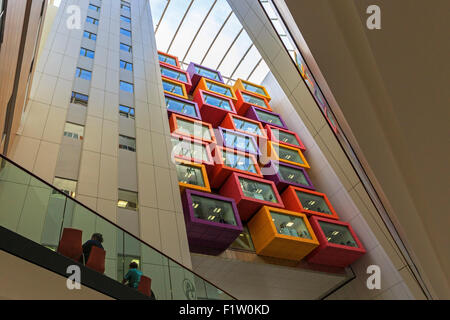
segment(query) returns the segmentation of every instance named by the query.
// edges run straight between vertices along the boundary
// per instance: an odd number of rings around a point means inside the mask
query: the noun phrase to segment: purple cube
[[[197,103],[195,102],[168,94],[165,95],[166,108],[169,116],[174,113],[184,116],[190,117],[194,119],[201,120],[201,115]]]
[[[192,85],[190,93],[192,93],[195,89],[196,88],[199,81],[202,77],[206,78],[222,83],[224,83],[223,79],[219,71],[209,68],[200,65],[195,63],[191,62],[188,66],[187,70],[186,70],[190,77]]]
[[[279,127],[288,130],[288,128],[283,120],[279,114],[262,109],[254,106],[250,106],[247,111],[245,117],[261,122],[261,123]]]
[[[315,191],[315,188],[312,183],[305,169],[301,167],[285,163],[273,161],[270,161],[268,165],[261,169],[264,176],[264,178],[273,181],[277,187],[277,188],[280,193],[290,185]]]
[[[187,235],[191,252],[195,252],[204,254],[217,255],[227,249],[243,231],[243,227],[239,216],[235,202],[233,199],[209,193],[186,189],[182,196],[183,208],[186,226]]]

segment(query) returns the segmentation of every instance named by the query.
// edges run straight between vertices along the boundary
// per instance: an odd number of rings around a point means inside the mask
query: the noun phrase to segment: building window
[[[89,3],[89,7],[88,8],[94,11],[98,12],[100,11],[100,7],[90,4]]]
[[[136,151],[136,140],[133,138],[121,135],[119,135],[119,148],[122,149],[134,152]]]
[[[129,5],[122,3],[121,4],[121,9],[122,9],[129,12],[131,11],[131,9]]]
[[[160,61],[166,63],[167,63],[173,66],[178,67],[177,63],[175,58],[164,55],[165,54],[158,53],[159,62]]]
[[[229,101],[226,100],[221,98],[204,93],[203,92],[203,96],[206,104],[212,105],[225,110],[231,111],[232,109],[230,104]]]
[[[120,50],[125,51],[131,53],[132,51],[132,47],[126,44],[122,43],[120,43]]]
[[[276,197],[271,184],[261,182],[239,177],[240,186],[243,192],[244,196],[255,199],[269,202],[278,203],[278,201]]]
[[[178,84],[176,84],[172,82],[167,81],[163,79],[162,81],[163,87],[163,89],[169,93],[172,93],[184,96],[184,91],[182,86]]]
[[[122,60],[120,60],[120,68],[131,71],[133,71],[133,64],[129,62]]]
[[[95,41],[97,37],[98,36],[94,33],[92,33],[88,31],[84,31],[83,37],[84,35],[84,37]]]
[[[205,182],[201,168],[197,167],[184,163],[177,163],[176,166],[178,181],[182,183],[187,184],[203,187],[205,187]]]
[[[233,95],[231,91],[228,87],[214,83],[207,81],[206,82],[206,83],[208,90],[224,95],[229,97],[233,97]]]
[[[256,110],[255,108],[255,112],[259,120],[268,123],[273,124],[279,126],[284,126],[282,122],[278,116],[265,112],[261,110]]]
[[[87,16],[86,21],[88,23],[95,24],[93,25],[98,25],[99,21],[100,20]]]
[[[58,189],[69,196],[74,198],[76,195],[76,191],[77,181],[73,180],[56,177],[55,176],[53,183],[54,187]],[[58,192],[54,191],[53,190],[53,194],[58,194]]]
[[[192,205],[195,217],[205,220],[218,223],[222,223],[236,226],[237,224],[236,219],[233,208],[231,202],[221,200],[212,198],[195,195],[191,196],[192,201]]]
[[[66,122],[65,125],[64,132],[64,136],[70,138],[78,140],[83,140],[84,130],[84,126],[79,125],[68,122]]]
[[[119,114],[124,117],[128,118],[135,119],[135,110],[134,108],[122,105],[119,105]]]
[[[270,215],[278,233],[284,235],[292,236],[297,238],[301,238],[312,239],[311,234],[310,234],[306,225],[304,222],[303,218],[275,212],[270,211]]]
[[[161,66],[161,74],[170,78],[184,82],[187,82],[187,77],[185,73],[177,71]]]
[[[255,165],[250,157],[239,154],[232,151],[229,151],[223,150],[222,155],[223,161],[225,165],[225,166],[233,168],[252,173],[257,173],[257,171]]]
[[[125,16],[121,15],[120,17],[121,21],[128,22],[126,23],[131,23],[131,19]]]
[[[258,135],[262,135],[262,133],[260,128],[257,124],[238,118],[234,118],[233,116],[233,121],[235,126],[237,130],[241,130],[246,132]]]
[[[78,68],[76,70],[76,77],[81,78],[87,80],[91,80],[92,74],[92,72],[84,69]]]
[[[0,0],[0,47],[3,41],[4,27],[4,26],[6,15],[7,0]]]
[[[134,92],[134,88],[133,84],[123,81],[120,81],[120,88],[121,90],[133,93]]]
[[[83,56],[88,58],[93,59],[95,55],[95,52],[91,50],[83,48],[81,48],[80,51],[80,56]]]
[[[80,104],[86,106],[87,106],[88,102],[88,96],[86,95],[75,92],[72,92],[71,101],[69,102],[76,104]]]
[[[217,71],[215,71],[203,68],[199,66],[195,66],[195,72],[200,75],[214,80],[220,80],[220,77]]]
[[[198,115],[194,104],[187,103],[187,102],[166,97],[165,98],[167,110],[173,111],[181,114],[190,115],[188,116],[198,117]]]
[[[318,220],[319,224],[328,242],[336,244],[344,245],[357,248],[358,246],[356,242],[348,228],[348,227],[341,225],[334,224]]]
[[[118,201],[117,205],[118,207],[130,210],[137,211],[138,209],[138,193],[136,192],[119,189],[118,192]]]
[[[126,36],[131,37],[131,31],[124,29],[125,28],[120,28],[120,33]]]
[[[250,104],[256,105],[265,108],[267,108],[267,105],[266,105],[264,100],[260,98],[249,95],[245,93],[242,93],[242,94],[244,101]]]

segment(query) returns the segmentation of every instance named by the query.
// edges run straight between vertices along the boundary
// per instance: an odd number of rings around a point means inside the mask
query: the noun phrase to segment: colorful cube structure
[[[210,183],[212,188],[220,188],[227,178],[234,172],[243,173],[250,176],[262,177],[260,169],[258,165],[257,159],[254,155],[231,149],[223,148],[225,147],[216,146],[213,153],[215,164],[210,175]]]
[[[158,56],[159,62],[165,65],[173,67],[180,69],[181,68],[180,65],[179,61],[177,57],[169,54],[158,51]]]
[[[209,182],[205,165],[186,161],[180,159],[176,159],[176,165],[177,176],[179,183],[180,191],[183,192],[187,188],[207,192],[211,192]]]
[[[320,245],[313,230],[305,215],[301,213],[295,212],[267,206],[263,206],[253,217],[248,223],[248,227],[255,247],[256,253],[259,255],[291,260],[299,261]]]
[[[234,91],[232,87],[223,83],[202,77],[199,81],[194,91],[193,95],[195,96],[197,90],[203,90],[209,92],[214,93],[222,97],[232,100],[234,105],[237,101],[237,99],[235,95]]]
[[[270,102],[271,98],[266,89],[264,86],[258,85],[245,80],[238,78],[240,79],[237,79],[233,87],[235,91],[238,90],[252,92],[250,93],[256,94],[267,100],[267,102]]]
[[[212,92],[199,89],[195,91],[193,98],[194,101],[198,104],[203,121],[207,122],[211,124],[215,127],[219,126],[225,117],[229,113],[236,113],[233,101],[230,99],[218,94]]]
[[[161,75],[167,78],[183,83],[188,93],[190,92],[192,86],[190,78],[187,73],[187,72],[180,69],[176,67],[170,66],[166,64],[160,62],[160,65]]]
[[[305,258],[310,263],[332,266],[339,267],[347,267],[363,255],[366,251],[362,244],[356,235],[349,223],[328,219],[321,217],[313,216],[309,218],[311,226],[319,241],[320,245]]]
[[[163,89],[165,93],[170,94],[183,99],[187,99],[188,97],[185,85],[182,83],[163,76],[162,79]]]
[[[276,161],[294,165],[309,169],[310,167],[306,159],[300,149],[291,147],[286,145],[279,144],[271,141],[268,141],[266,150],[263,149],[260,143],[261,152],[266,153],[266,158]]]
[[[289,186],[282,194],[281,196],[285,205],[285,208],[289,210],[300,212],[310,215],[318,216],[336,220],[340,219],[325,194],[319,192],[301,188],[292,186]]]
[[[243,227],[237,211],[236,205],[233,199],[217,195],[194,190],[186,189],[182,196],[182,201],[188,239],[190,250],[193,252],[216,255],[226,250],[239,235],[243,231]]]
[[[221,195],[232,198],[235,200],[241,220],[246,221],[250,219],[256,211],[265,205],[278,208],[284,208],[282,200],[273,182],[259,178],[253,177],[240,173],[232,173],[228,178],[219,191]]]
[[[216,140],[212,126],[208,123],[201,121],[197,120],[174,113],[170,116],[169,120],[169,124],[171,132],[180,135],[186,136],[190,138],[207,142],[214,143]]]
[[[191,62],[188,66],[187,70],[186,70],[190,77],[192,85],[192,90],[193,90],[197,87],[198,83],[202,77],[222,83],[224,83],[223,79],[219,71],[208,68],[195,63]]]
[[[234,114],[228,113],[222,122],[221,127],[230,129],[251,135],[258,139],[257,140],[261,139],[267,140],[266,130],[265,130],[260,122],[253,120],[240,116]]]
[[[286,189],[290,185],[302,188],[311,190],[315,190],[315,189],[305,169],[301,167],[285,163],[273,161],[270,161],[269,165],[262,170],[263,172],[264,178],[270,180],[274,182],[279,192],[281,192]]]
[[[272,111],[271,107],[266,99],[258,95],[251,92],[247,91],[236,90],[235,93],[237,100],[235,105],[237,112],[241,115],[245,115],[247,111],[251,106],[255,106],[268,111]]]
[[[270,125],[278,127],[284,129],[288,129],[285,123],[279,114],[260,108],[253,105],[251,106],[250,106],[245,114],[245,117],[258,121],[264,125]]]
[[[208,143],[203,141],[193,139],[188,137],[175,134],[171,134],[172,146],[172,153],[173,158],[195,163],[204,164],[208,172],[214,167],[214,161],[211,154],[210,148]]]
[[[302,152],[306,150],[306,148],[302,142],[299,137],[295,132],[270,125],[266,125],[265,127],[267,131],[267,135],[269,139],[270,140],[276,142],[280,144],[286,145],[294,148],[298,148],[302,150]]]
[[[258,156],[261,155],[255,138],[249,134],[245,134],[241,132],[225,128],[219,127],[215,130],[216,132],[216,136],[217,144],[226,148],[240,151]]]
[[[173,114],[178,114],[184,116],[190,117],[201,121],[201,115],[197,103],[189,100],[168,94],[165,94],[165,98],[166,106],[169,117]]]

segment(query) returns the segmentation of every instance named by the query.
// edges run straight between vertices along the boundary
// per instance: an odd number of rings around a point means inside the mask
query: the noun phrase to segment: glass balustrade
[[[95,233],[101,233],[104,240],[102,244],[106,253],[104,275],[117,281],[121,282],[130,262],[137,262],[143,274],[151,279],[151,289],[156,299],[161,300],[184,299],[182,300],[211,299],[229,300],[233,298],[221,290],[189,270],[93,211],[84,206],[63,192],[47,184],[4,157],[0,154],[0,226],[10,230],[51,250],[56,251],[64,228],[74,228],[82,231],[82,243],[86,242]]]

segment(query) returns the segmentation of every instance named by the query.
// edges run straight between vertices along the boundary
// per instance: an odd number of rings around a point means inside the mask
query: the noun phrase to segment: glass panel
[[[215,92],[229,97],[233,97],[231,90],[227,87],[222,86],[211,82],[206,81],[207,87],[209,90]]]
[[[312,239],[311,235],[308,230],[304,222],[303,218],[275,212],[270,212],[272,219],[273,223],[274,223],[278,233],[280,234],[292,236],[300,238]]]
[[[136,211],[138,210],[138,193],[121,189],[119,189],[118,192],[118,200],[117,205],[118,207]]]
[[[182,183],[200,186],[201,187],[205,187],[204,179],[203,174],[201,168],[180,163],[177,163],[176,166],[178,181]]]
[[[250,104],[260,106],[264,108],[267,108],[267,106],[264,101],[263,99],[259,98],[243,93],[242,94],[243,98],[245,102],[250,103]]]
[[[61,178],[55,177],[53,183],[54,186],[64,193],[74,198],[76,194],[75,192],[76,192],[77,181]],[[56,190],[53,194],[59,194]]]
[[[244,225],[243,231],[235,241],[231,244],[230,248],[236,249],[238,250],[249,251],[254,252],[255,251],[253,243],[249,232],[247,227],[245,226]]]
[[[183,82],[187,82],[187,78],[185,74],[181,72],[176,71],[168,68],[164,67],[161,66],[161,74],[170,78],[172,78]]]
[[[177,118],[178,132],[178,130],[183,133],[187,134],[207,140],[211,140],[212,139],[209,127],[198,123],[198,122],[189,121],[182,119]]]
[[[253,173],[257,173],[257,171],[252,159],[250,157],[239,154],[237,154],[232,152],[222,151],[222,155],[224,163],[226,166],[237,169]]]
[[[242,151],[248,152],[257,153],[257,149],[255,145],[254,140],[249,137],[240,135],[238,134],[234,134],[228,131],[222,131],[224,140],[224,145],[231,148],[235,148]]]
[[[309,185],[309,184],[302,170],[294,168],[281,165],[279,167],[279,172],[281,177],[284,181],[291,182],[304,185]]]
[[[307,193],[300,191],[296,191],[297,196],[299,199],[304,209],[313,211],[327,214],[332,215],[332,213],[329,208],[323,197],[318,195]]]
[[[84,126],[77,125],[72,123],[66,122],[65,125],[64,132],[64,136],[75,139],[83,139],[84,131]]]
[[[267,201],[275,203],[278,203],[275,194],[271,185],[244,178],[239,178],[240,185],[245,197],[249,197],[260,200]]]
[[[301,164],[305,164],[304,163],[300,155],[297,151],[290,149],[284,147],[280,145],[277,146],[279,147],[278,152],[279,158],[282,159],[297,163]]]
[[[220,200],[216,199],[203,197],[195,195],[192,195],[192,205],[194,212],[195,217],[205,220],[221,223],[233,225],[237,225],[236,219],[234,213],[233,208],[230,202]]]
[[[175,84],[174,83],[163,80],[163,86],[164,90],[170,93],[174,93],[183,96],[184,94],[183,90],[181,85]]]
[[[166,63],[167,63],[176,67],[177,67],[176,60],[174,58],[170,57],[160,54],[158,54],[159,61]]]
[[[244,82],[242,82],[244,88],[249,91],[259,94],[263,95],[265,96],[266,94],[263,89],[254,85]]]
[[[339,225],[326,222],[318,220],[318,222],[328,241],[328,242],[336,244],[344,245],[352,247],[358,247],[356,242],[349,230],[347,226]]]
[[[195,106],[196,105],[191,104],[178,100],[166,97],[165,97],[167,109],[172,111],[191,116],[198,117],[197,112]]]
[[[230,103],[227,100],[223,99],[204,93],[203,95],[205,102],[205,103],[224,109],[230,111],[232,110]]]
[[[220,80],[218,72],[217,72],[210,70],[197,66],[195,66],[195,72],[200,75],[217,81],[218,80]]]
[[[186,157],[200,161],[210,161],[205,145],[191,142],[186,140],[179,140],[172,138],[173,151],[174,155]]]
[[[300,145],[294,134],[283,131],[282,131],[271,128],[272,132],[273,131],[277,130],[275,134],[278,134],[278,140],[281,142],[287,143],[298,146]]]
[[[260,121],[280,126],[284,126],[279,117],[275,115],[259,110],[255,110],[255,112]]]
[[[262,135],[261,129],[260,128],[257,124],[247,121],[237,118],[233,117],[233,121],[236,128],[236,129],[244,131],[250,133],[258,135]]]

